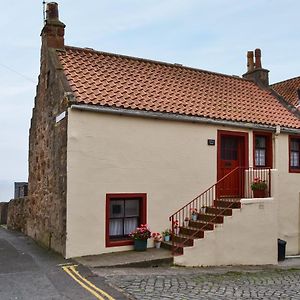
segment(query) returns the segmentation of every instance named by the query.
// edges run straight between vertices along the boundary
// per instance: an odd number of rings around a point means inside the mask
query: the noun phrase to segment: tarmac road
[[[61,300],[70,299],[75,300],[83,299],[88,300],[93,299],[114,300],[122,300],[127,298],[106,284],[101,276],[94,275],[88,268],[81,266],[70,268],[75,265],[73,261],[67,260],[52,252],[39,247],[34,241],[20,233],[7,230],[0,226],[0,300]],[[62,269],[67,264],[67,269]]]

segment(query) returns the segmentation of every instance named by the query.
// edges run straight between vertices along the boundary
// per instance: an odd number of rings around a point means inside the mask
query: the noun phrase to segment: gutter
[[[207,124],[211,125],[228,126],[250,129],[270,131],[276,132],[276,126],[257,124],[246,122],[238,122],[223,120],[214,119],[202,117],[182,115],[178,114],[170,113],[165,113],[148,111],[109,107],[89,105],[85,104],[81,105],[76,104],[72,104],[70,109],[74,109],[82,111],[86,111],[104,113],[127,116],[148,118],[155,119],[175,121],[181,121],[186,122]],[[284,132],[289,133],[298,134],[300,133],[300,129],[296,129],[284,127],[280,127],[280,132]]]

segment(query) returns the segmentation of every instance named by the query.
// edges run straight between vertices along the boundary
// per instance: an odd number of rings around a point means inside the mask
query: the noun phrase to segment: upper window
[[[254,132],[254,166],[257,167],[272,167],[272,134],[268,133]]]
[[[132,241],[129,236],[129,233],[136,229],[139,226],[146,223],[146,194],[107,194],[106,213],[106,246],[110,247],[113,246],[119,246],[132,244]]]
[[[298,136],[290,136],[289,143],[290,154],[289,155],[289,168],[290,172],[300,172],[300,137]]]

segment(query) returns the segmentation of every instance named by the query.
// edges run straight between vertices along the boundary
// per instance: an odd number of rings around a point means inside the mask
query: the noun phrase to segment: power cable
[[[36,83],[32,78],[28,77],[25,75],[24,75],[17,71],[1,63],[0,62],[0,66],[1,66],[16,74],[17,74],[27,80],[33,83]]]

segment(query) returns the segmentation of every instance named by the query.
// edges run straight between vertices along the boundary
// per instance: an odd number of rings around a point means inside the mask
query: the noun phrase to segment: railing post
[[[172,215],[171,220],[171,233],[172,249],[172,253],[173,257],[175,253],[174,250],[174,245],[175,247],[174,242],[174,215]]]
[[[271,170],[269,167],[269,173],[268,171],[269,175],[268,173],[269,179],[268,177],[269,183],[269,195],[267,196],[271,197]]]

